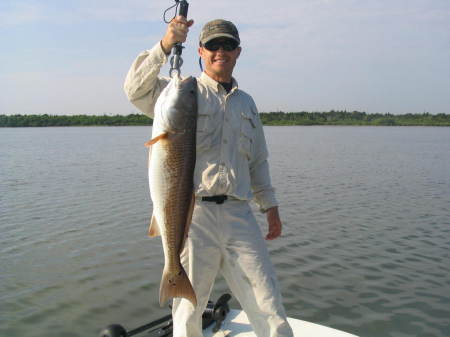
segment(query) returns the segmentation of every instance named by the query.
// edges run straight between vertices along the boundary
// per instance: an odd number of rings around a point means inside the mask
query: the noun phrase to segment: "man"
[[[250,96],[238,88],[237,82],[231,75],[241,51],[239,34],[233,23],[223,20],[215,20],[206,24],[202,29],[198,51],[206,69],[197,80],[198,92],[198,111],[196,165],[194,175],[195,207],[187,241],[180,257],[196,293],[198,306],[194,307],[187,299],[177,298],[173,300],[174,337],[202,337],[201,316],[207,304],[216,275],[220,270],[231,290],[245,311],[258,337],[292,336],[292,331],[287,321],[276,279],[261,232],[247,201],[254,198],[262,212],[266,212],[269,227],[266,239],[271,240],[280,236],[282,226],[273,189],[271,185],[267,160],[267,149],[262,126],[255,104]],[[170,79],[158,76],[161,67],[166,63],[172,47],[176,42],[185,42],[189,28],[194,22],[178,15],[168,26],[165,36],[150,50],[142,52],[136,59],[128,73],[124,87],[129,100],[151,118],[155,103],[159,95]]]

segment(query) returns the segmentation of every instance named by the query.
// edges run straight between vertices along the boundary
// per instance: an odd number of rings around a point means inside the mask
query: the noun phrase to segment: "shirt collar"
[[[215,92],[218,92],[219,90],[220,83],[216,81],[210,77],[204,72],[202,72],[199,78],[201,82],[215,90]],[[232,77],[232,88],[230,92],[231,93],[238,89],[238,84],[236,80]]]

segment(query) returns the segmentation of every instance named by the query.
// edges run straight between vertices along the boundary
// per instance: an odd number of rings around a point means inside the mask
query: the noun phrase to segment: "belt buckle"
[[[222,204],[229,198],[225,195],[221,195],[223,196],[220,196],[216,202],[218,204]]]

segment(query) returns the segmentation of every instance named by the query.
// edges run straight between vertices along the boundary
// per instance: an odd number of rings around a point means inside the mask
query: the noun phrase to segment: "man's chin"
[[[220,76],[224,76],[230,73],[229,69],[227,68],[229,67],[214,67],[214,73]]]

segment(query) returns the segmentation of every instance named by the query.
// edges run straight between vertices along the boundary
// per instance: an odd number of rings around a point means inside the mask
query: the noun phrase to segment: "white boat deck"
[[[213,325],[204,331],[204,337],[256,337],[249,323],[245,312],[240,310],[230,310],[219,331],[215,333],[212,332]],[[294,332],[294,337],[358,337],[358,336],[331,328],[293,318],[287,318]]]

